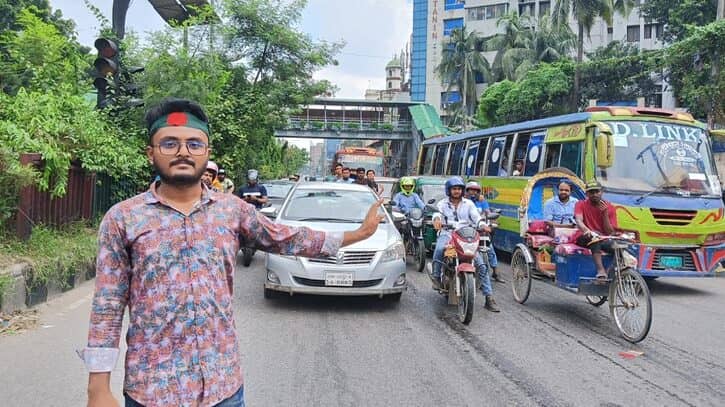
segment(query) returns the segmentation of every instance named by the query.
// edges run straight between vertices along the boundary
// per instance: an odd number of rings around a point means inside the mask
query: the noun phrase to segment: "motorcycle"
[[[444,250],[442,265],[442,288],[439,293],[447,296],[449,305],[458,305],[458,318],[464,324],[469,324],[472,319],[476,294],[477,276],[474,260],[480,249],[481,235],[476,228],[469,226],[463,226],[451,231],[451,238]],[[427,266],[429,275],[432,279],[432,263]],[[485,224],[483,220],[477,225],[480,230]]]
[[[423,272],[426,262],[426,251],[423,239],[423,223],[424,215],[422,210],[418,208],[412,208],[402,221],[398,222],[398,228],[403,238],[406,251],[406,259],[412,262],[417,272]],[[399,212],[394,208],[394,212]]]
[[[500,217],[500,209],[494,209],[493,212],[486,214],[482,213],[481,221],[479,223],[479,235],[480,237],[479,250],[484,260],[489,271],[492,270],[488,255],[490,251],[494,250],[492,242],[492,236],[494,232],[498,227],[498,223],[494,221]],[[490,232],[483,232],[486,228],[490,229]]]
[[[256,248],[252,247],[253,242],[245,242],[243,239],[240,243],[240,249],[242,253],[242,265],[245,267],[249,267],[256,252]],[[271,206],[271,203],[267,203],[262,206],[267,207]],[[257,193],[251,193],[249,194],[243,194],[246,195],[252,195]]]

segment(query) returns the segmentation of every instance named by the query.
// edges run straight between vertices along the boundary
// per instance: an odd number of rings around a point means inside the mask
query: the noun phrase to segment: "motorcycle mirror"
[[[490,220],[494,220],[499,218],[500,217],[500,213],[491,213],[487,215],[487,219]]]
[[[427,203],[431,205],[435,203],[436,201],[434,198],[432,199],[430,199]]]
[[[405,220],[406,218],[407,217],[403,214],[399,212],[395,211],[392,212],[392,217],[394,222],[401,222]]]
[[[271,219],[276,219],[277,209],[272,206],[268,206],[261,209],[260,208],[260,213],[261,213]]]

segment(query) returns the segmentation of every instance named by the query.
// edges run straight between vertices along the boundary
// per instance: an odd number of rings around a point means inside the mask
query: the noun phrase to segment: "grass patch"
[[[4,239],[4,241],[0,240],[0,247],[7,253],[6,257],[14,262],[21,261],[28,262],[32,267],[32,275],[26,277],[26,283],[29,288],[41,286],[53,281],[63,288],[69,288],[75,275],[80,271],[85,270],[84,266],[95,258],[97,251],[97,229],[89,226],[85,223],[74,223],[59,229],[42,226],[37,226],[33,228],[29,241],[21,241]]]

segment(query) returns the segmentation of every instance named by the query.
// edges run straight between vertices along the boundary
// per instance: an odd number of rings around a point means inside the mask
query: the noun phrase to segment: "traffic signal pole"
[[[125,24],[127,12],[130,4],[130,0],[113,0],[112,17],[112,29],[115,34],[119,40],[123,39],[125,35]]]

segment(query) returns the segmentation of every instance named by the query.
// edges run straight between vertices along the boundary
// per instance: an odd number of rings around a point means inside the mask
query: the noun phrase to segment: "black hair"
[[[558,191],[558,187],[562,184],[566,184],[565,185],[569,186],[570,190],[572,189],[572,186],[570,182],[566,180],[561,180],[557,185],[557,189]]]
[[[363,167],[358,167],[356,171],[357,172],[363,171],[362,172],[364,173],[365,172],[365,168]]]
[[[150,143],[153,135],[150,132],[152,126],[160,117],[177,112],[183,112],[191,114],[201,121],[208,124],[209,120],[208,117],[201,106],[196,102],[186,99],[170,98],[166,98],[157,105],[148,110],[145,116],[145,121]]]
[[[341,170],[346,171],[350,171],[352,170],[348,167],[343,167],[343,169]]]
[[[366,174],[372,172],[374,175],[375,173],[376,172],[372,169],[368,169],[366,173]]]
[[[336,163],[338,164],[335,164],[334,168],[341,167],[345,168],[344,167],[341,163]]]

